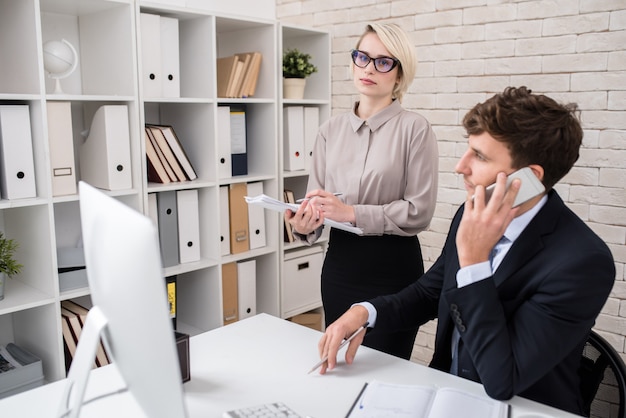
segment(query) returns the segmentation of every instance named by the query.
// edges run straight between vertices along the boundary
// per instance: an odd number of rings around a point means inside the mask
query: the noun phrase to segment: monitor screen
[[[157,230],[152,221],[147,217],[84,182],[79,182],[80,214],[86,267],[93,307],[88,316],[86,328],[92,323],[101,323],[101,335],[110,358],[124,379],[128,389],[148,417],[183,417],[187,416],[184,402],[181,375],[175,343],[175,338],[169,313],[164,274],[161,263]],[[76,376],[89,374],[90,364],[86,364],[87,370],[72,370],[85,367],[76,363],[81,348],[82,338],[67,378],[83,384]],[[80,394],[82,388],[73,388]],[[74,408],[80,409],[80,401]]]

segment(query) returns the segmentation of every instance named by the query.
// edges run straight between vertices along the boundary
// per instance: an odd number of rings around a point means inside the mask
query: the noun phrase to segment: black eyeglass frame
[[[350,52],[352,60],[355,65],[360,68],[366,68],[369,63],[372,62],[374,63],[374,67],[378,72],[382,73],[386,73],[391,72],[394,68],[400,64],[399,60],[393,57],[383,56],[375,58],[370,57],[367,53],[357,49],[352,49]],[[377,61],[381,59],[388,59],[393,61],[392,66],[386,71],[382,71],[378,68]],[[356,58],[360,53],[369,59],[366,64],[362,66],[356,63]]]

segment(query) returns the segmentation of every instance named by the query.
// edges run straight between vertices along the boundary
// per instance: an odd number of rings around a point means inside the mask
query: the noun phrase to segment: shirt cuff
[[[459,269],[456,275],[457,287],[460,288],[485,279],[492,275],[491,266],[490,261],[487,261],[472,265]]]
[[[375,307],[369,302],[359,302],[361,303],[356,303],[351,306],[362,306],[366,308],[368,312],[368,328],[374,328],[377,317],[377,312]]]

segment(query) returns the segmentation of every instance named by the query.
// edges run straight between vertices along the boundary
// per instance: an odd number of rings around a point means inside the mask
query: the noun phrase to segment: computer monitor
[[[186,417],[180,368],[169,311],[156,227],[150,219],[84,182],[79,182],[80,215],[87,273],[93,306],[89,313],[74,357],[68,375],[66,391],[60,410],[59,416],[77,417],[82,404],[85,390],[95,356],[95,352],[101,338],[114,365],[119,371],[132,395],[147,417],[154,418]]]

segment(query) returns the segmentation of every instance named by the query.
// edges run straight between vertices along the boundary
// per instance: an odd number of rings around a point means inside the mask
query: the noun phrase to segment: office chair
[[[602,337],[592,330],[583,350],[579,372],[581,379],[581,389],[586,408],[585,412],[587,416],[594,418],[626,418],[626,367],[623,360],[614,348]]]

